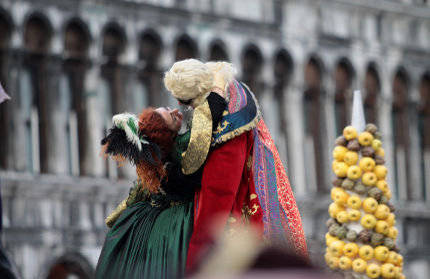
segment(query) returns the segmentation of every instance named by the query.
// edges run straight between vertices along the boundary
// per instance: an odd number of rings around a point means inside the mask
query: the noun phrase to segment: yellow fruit
[[[399,274],[398,278],[396,279],[406,279],[405,275],[403,274]]]
[[[353,151],[348,151],[344,156],[344,158],[343,159],[346,164],[350,166],[353,165],[355,165],[357,163],[359,156],[358,158],[358,153]]]
[[[386,221],[380,220],[376,222],[375,231],[378,233],[384,234],[384,235],[388,233],[389,229],[389,227]]]
[[[382,147],[380,148],[379,149],[375,151],[375,155],[377,155],[381,157],[384,157],[385,156],[385,152],[383,148]]]
[[[355,209],[352,209],[348,211],[348,219],[351,221],[356,221],[360,220],[361,216],[361,212],[360,211]]]
[[[386,176],[388,171],[386,167],[382,165],[377,165],[376,167],[375,165],[374,172],[377,178],[383,180],[381,179],[385,179]]]
[[[349,196],[342,188],[341,190],[337,190],[333,195],[333,199],[337,204],[341,205],[346,204],[347,200],[348,200]]]
[[[387,222],[387,223],[390,227],[395,225],[395,214],[393,213],[389,213],[389,214],[385,221]]]
[[[329,246],[329,250],[332,255],[336,257],[338,257],[342,256],[343,252],[344,242],[342,241],[336,241],[330,244],[332,245]]]
[[[380,189],[383,193],[385,193],[389,190],[387,182],[384,180],[378,180],[376,184],[376,187]]]
[[[335,160],[332,162],[332,171],[334,172],[338,163],[340,162]]]
[[[349,217],[347,212],[345,211],[340,211],[336,216],[336,220],[340,223],[345,223],[349,221]],[[387,229],[388,231],[388,226]]]
[[[333,237],[329,238],[326,238],[326,245],[329,247],[331,244],[332,243],[335,241],[336,241],[340,240],[336,237],[331,236]]]
[[[359,143],[364,146],[368,146],[371,145],[374,138],[372,134],[368,132],[365,131],[360,134],[358,138]]]
[[[397,261],[396,265],[401,266],[403,263],[403,256],[401,254],[397,254]]]
[[[386,262],[393,264],[396,264],[398,260],[398,257],[396,252],[392,251],[390,251],[386,260]]]
[[[398,232],[397,228],[393,227],[389,227],[388,231],[387,232],[387,236],[393,239],[396,239],[398,234]]]
[[[366,271],[366,275],[371,278],[378,278],[380,274],[380,269],[379,265],[372,263],[368,265],[367,266]]]
[[[371,260],[373,258],[374,252],[373,248],[369,245],[364,245],[359,248],[359,254],[360,258],[366,261]]]
[[[367,213],[371,213],[375,212],[378,206],[378,202],[373,198],[370,197],[363,200],[362,205],[363,210]]]
[[[396,266],[394,266],[394,273],[395,273],[393,278],[398,278],[401,272],[400,273],[400,268]]]
[[[360,209],[361,205],[361,201],[360,197],[356,195],[353,195],[349,197],[347,201],[347,204],[350,208],[355,209]]]
[[[332,269],[334,269],[338,268],[339,264],[339,258],[337,257],[333,257],[333,256],[329,258],[328,266]]]
[[[344,255],[348,257],[353,258],[357,255],[359,248],[357,244],[355,243],[348,243],[344,245],[343,250]]]
[[[342,211],[345,210],[344,207],[339,205],[335,203],[331,203],[329,207],[329,210],[328,210],[330,217],[335,218],[336,218],[337,214]]]
[[[377,180],[377,176],[372,172],[365,172],[362,177],[362,183],[368,186],[372,186],[376,184]]]
[[[353,126],[348,126],[344,128],[343,132],[343,136],[348,140],[350,140],[356,138],[358,134],[356,130]]]
[[[379,204],[381,205],[378,205],[374,213],[375,217],[383,220],[387,218],[390,213],[390,210],[388,206],[384,204]]]
[[[374,249],[374,256],[378,261],[385,262],[386,259],[388,258],[389,252],[388,248],[384,246],[379,246]]]
[[[352,266],[353,271],[357,272],[358,273],[362,273],[366,270],[367,264],[367,262],[360,258],[358,258],[354,260],[353,259]]]
[[[352,260],[349,257],[343,256],[339,259],[339,268],[341,268],[343,270],[347,270],[351,269],[352,264]]]
[[[385,278],[394,278],[396,273],[395,274],[395,269],[393,264],[388,263],[381,265],[381,275]]]
[[[334,159],[338,161],[343,161],[345,155],[348,150],[346,147],[342,146],[336,146],[333,151],[332,154]]]
[[[367,229],[371,229],[375,227],[376,223],[376,219],[373,215],[369,214],[365,214],[362,218],[361,221],[361,225],[365,228]]]
[[[392,195],[391,190],[389,189],[384,193],[387,198],[390,199],[391,199]]]
[[[334,165],[334,170],[333,170],[336,176],[341,178],[346,177],[348,169],[348,165],[346,163],[342,162],[339,162]]]
[[[330,260],[332,256],[330,255],[331,254],[326,252],[324,256],[325,262],[326,260],[327,266],[329,264],[329,260]]]
[[[352,165],[351,167],[350,165],[347,171],[347,177],[352,180],[356,180],[359,179],[362,173],[361,168],[355,165]]]
[[[372,158],[368,157],[363,157],[365,158],[360,159],[359,164],[360,168],[365,172],[369,172],[373,170],[375,167],[375,162]]]
[[[335,199],[335,195],[339,192],[345,191],[341,188],[339,187],[333,187],[331,190],[331,199],[333,200]]]
[[[382,142],[380,140],[376,139],[374,139],[371,144],[372,148],[376,151],[380,149],[382,146]]]

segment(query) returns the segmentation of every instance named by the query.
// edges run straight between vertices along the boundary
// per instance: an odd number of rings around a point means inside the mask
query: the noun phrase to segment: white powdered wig
[[[221,61],[212,61],[205,63],[209,69],[212,73],[218,72],[223,78],[225,82],[225,87],[228,87],[229,83],[231,83],[235,78],[236,73],[237,75],[237,71],[233,64],[227,62]],[[221,88],[225,90],[227,88]]]
[[[142,144],[140,139],[138,135],[138,120],[136,116],[130,113],[121,113],[123,114],[118,114],[113,116],[112,120],[113,124],[114,125],[119,128],[124,130],[129,141],[137,146],[140,151],[142,148]]]
[[[185,101],[192,100],[192,105],[195,107],[203,103],[206,98],[209,94],[214,82],[213,75],[208,66],[196,59],[187,59],[174,63],[170,70],[165,73],[164,80],[165,87],[170,91],[175,98]]]

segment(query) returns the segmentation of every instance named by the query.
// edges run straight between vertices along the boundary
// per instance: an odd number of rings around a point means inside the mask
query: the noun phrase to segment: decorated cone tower
[[[395,226],[395,219],[394,208],[390,201],[392,195],[386,180],[387,170],[385,166],[384,151],[378,129],[374,124],[365,124],[363,109],[360,91],[355,91],[353,104],[352,125],[344,128],[343,135],[336,139],[333,155],[332,169],[336,176],[331,191],[332,202],[328,209],[330,218],[327,222],[328,232],[326,236],[326,243],[327,247],[325,257],[326,263],[331,269],[340,271],[347,278],[405,278],[402,272],[403,258],[399,253],[395,243],[398,232]]]

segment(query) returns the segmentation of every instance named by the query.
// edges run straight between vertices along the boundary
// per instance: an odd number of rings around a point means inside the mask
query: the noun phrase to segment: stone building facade
[[[427,0],[246,0],[7,0],[0,0],[0,81],[13,100],[0,104],[0,180],[3,202],[3,242],[22,278],[65,278],[69,275],[91,279],[105,234],[104,217],[127,192],[134,175],[130,168],[119,169],[99,156],[99,142],[108,127],[113,114],[124,111],[137,112],[144,106],[175,105],[162,86],[161,77],[174,61],[191,57],[207,60],[228,60],[236,65],[239,75],[256,93],[271,131],[286,165],[301,211],[313,259],[321,262],[331,176],[330,152],[335,138],[349,121],[352,90],[362,89],[367,120],[378,124],[383,132],[389,175],[388,181],[394,192],[400,236],[398,241],[406,260],[405,270],[409,278],[429,278],[430,272],[430,5]]]

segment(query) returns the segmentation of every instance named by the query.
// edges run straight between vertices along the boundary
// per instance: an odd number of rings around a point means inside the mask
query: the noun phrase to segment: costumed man
[[[263,120],[255,97],[248,87],[234,78],[235,71],[232,65],[226,62],[212,62],[206,63],[193,59],[176,62],[165,74],[164,81],[165,86],[180,103],[192,106],[194,110],[192,121],[190,141],[186,150],[182,155],[182,172],[186,175],[192,175],[196,172],[202,170],[201,188],[196,191],[194,202],[194,218],[193,233],[190,240],[187,259],[187,272],[193,271],[202,255],[206,254],[214,242],[213,229],[214,225],[227,227],[234,232],[234,226],[251,224],[261,232],[263,238],[272,244],[285,246],[301,256],[307,258],[307,248],[300,215],[284,168],[274,143]],[[216,129],[212,133],[212,121],[207,97],[215,92],[222,96],[228,103]]]

